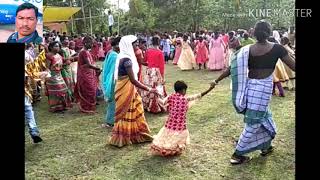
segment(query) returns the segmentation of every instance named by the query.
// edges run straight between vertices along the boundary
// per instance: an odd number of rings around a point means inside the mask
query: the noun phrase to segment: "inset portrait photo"
[[[23,0],[1,0],[0,5],[0,42],[15,43],[28,43],[41,44],[43,35],[43,7],[42,0],[37,0],[26,2]]]

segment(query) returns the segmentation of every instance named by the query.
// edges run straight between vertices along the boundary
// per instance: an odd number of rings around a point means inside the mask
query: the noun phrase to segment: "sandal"
[[[106,128],[114,127],[113,126],[113,125],[106,123],[105,123],[101,125],[101,127]]]
[[[265,150],[261,150],[260,156],[261,155],[262,156],[266,156],[271,153],[272,153],[274,149],[273,146],[270,146],[269,148]]]
[[[236,165],[246,163],[252,160],[252,158],[247,156],[243,156],[233,155],[230,160],[230,162],[232,165]]]

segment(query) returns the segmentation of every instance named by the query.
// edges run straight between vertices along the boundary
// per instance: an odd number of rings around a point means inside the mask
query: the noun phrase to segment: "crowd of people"
[[[55,113],[63,113],[69,109],[75,104],[79,104],[79,110],[83,113],[95,113],[99,97],[103,97],[107,104],[105,120],[101,126],[112,129],[112,133],[107,143],[119,147],[135,143],[152,141],[151,150],[154,154],[165,156],[181,154],[189,142],[189,133],[187,129],[186,115],[188,109],[192,103],[208,93],[224,78],[231,75],[232,83],[232,99],[237,112],[245,115],[245,128],[237,144],[236,150],[230,160],[232,164],[241,164],[251,159],[243,154],[256,150],[261,150],[263,155],[269,154],[272,150],[271,141],[275,137],[276,131],[268,105],[271,99],[272,93],[277,94],[274,87],[279,87],[279,95],[284,97],[283,85],[293,91],[295,78],[294,43],[291,30],[286,34],[271,30],[271,25],[264,21],[259,21],[253,29],[247,30],[231,31],[227,33],[217,31],[213,32],[177,33],[179,32],[165,33],[155,32],[150,36],[144,34],[120,36],[116,33],[112,37],[90,36],[85,34],[72,36],[54,31],[44,35],[45,42],[39,46],[36,54],[45,53],[44,60],[45,64],[38,73],[41,77],[37,80],[28,73],[30,78],[26,82],[26,90],[28,102],[32,99],[36,102],[42,90],[41,81],[44,82],[45,95],[48,97],[49,111]],[[168,95],[165,86],[165,66],[171,61],[183,71],[203,68],[216,71],[223,71],[220,77],[211,83],[207,90],[201,93],[187,96],[186,93],[188,86],[184,81],[179,80],[174,83],[175,93]],[[144,115],[145,111],[152,113],[169,112],[168,117],[164,126],[157,135],[152,136]],[[25,50],[29,56],[27,63],[39,63],[35,60],[34,47],[28,45]],[[33,125],[30,131],[33,138],[38,137],[34,142],[39,142],[39,133],[33,134],[39,130],[31,131],[37,125]],[[96,61],[103,61],[102,69],[96,65]],[[27,103],[28,107],[32,109],[31,102]]]

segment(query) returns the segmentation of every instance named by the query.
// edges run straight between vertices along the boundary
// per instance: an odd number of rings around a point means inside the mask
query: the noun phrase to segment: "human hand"
[[[217,84],[211,83],[210,86],[209,90],[211,90],[216,87],[214,86]]]
[[[156,95],[160,95],[157,89],[153,88],[152,88],[148,91],[151,93],[155,93]]]
[[[218,83],[215,81],[214,81],[210,83],[210,88],[212,88],[213,89]]]

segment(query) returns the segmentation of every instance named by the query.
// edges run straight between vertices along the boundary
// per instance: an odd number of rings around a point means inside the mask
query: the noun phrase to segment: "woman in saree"
[[[286,84],[284,84],[284,88],[288,88],[290,90],[294,90],[295,88],[295,72],[292,71],[288,66],[284,64],[284,67],[287,74],[289,78],[289,82],[288,80]],[[281,43],[283,46],[288,52],[290,57],[295,61],[295,52],[290,48],[289,44],[290,42],[288,38],[286,37],[282,37],[281,39]]]
[[[283,61],[277,61],[274,72],[273,73],[273,95],[279,95],[281,97],[285,97],[285,92],[283,88],[282,83],[288,82],[289,80],[289,78],[286,72],[284,65],[285,64],[281,62]],[[275,37],[269,37],[268,40],[270,42],[276,43],[279,44]],[[278,89],[278,93],[276,93],[276,88]]]
[[[105,122],[102,126],[103,127],[111,127],[114,125],[115,107],[115,98],[114,100],[115,93],[114,91],[115,87],[114,74],[117,57],[120,50],[119,48],[119,44],[121,37],[118,37],[114,39],[113,38],[111,44],[113,49],[112,49],[106,57],[106,58],[103,64],[102,77],[101,85],[107,105],[107,110]]]
[[[72,74],[70,65],[72,62],[68,59],[71,58],[71,54],[70,50],[68,46],[69,46],[69,41],[65,39],[62,45],[62,49],[61,49],[64,61],[64,63],[62,71],[62,76],[69,90],[68,91],[69,94],[73,101],[73,95],[74,87],[75,85],[73,80],[72,79]]]
[[[109,144],[119,147],[135,143],[150,142],[153,140],[152,136],[150,134],[150,130],[145,118],[144,113],[141,96],[138,94],[137,88],[150,92],[157,93],[157,90],[148,87],[139,82],[138,79],[139,66],[133,49],[133,43],[136,43],[137,37],[132,35],[128,35],[122,37],[119,44],[120,52],[117,58],[115,67],[114,78],[116,80],[115,95],[116,106],[115,111],[115,122],[114,126],[112,130],[112,134],[109,140]]]
[[[164,84],[165,59],[163,53],[159,48],[160,41],[159,37],[155,36],[152,39],[152,46],[146,51],[145,55],[145,59],[148,65],[143,79],[143,84],[151,88],[156,88],[162,96],[166,97],[166,94]],[[141,95],[143,102],[143,106],[145,110],[152,113],[156,113],[165,112],[166,110],[165,106],[164,106],[159,102],[159,98],[156,94],[145,91],[141,91]]]
[[[235,32],[236,31],[232,31],[228,33],[229,38],[228,45],[229,51],[228,53],[230,54],[226,55],[230,58],[226,59],[225,65],[226,63],[226,67],[229,67],[230,65],[230,59],[233,55],[235,51],[236,51],[241,47],[241,43],[239,39],[236,37]]]
[[[50,52],[46,54],[46,61],[48,70],[49,69],[50,73],[50,77],[46,78],[46,83],[45,81],[46,89],[46,94],[48,97],[49,111],[52,112],[62,112],[72,107],[71,102],[71,96],[70,96],[68,87],[65,82],[63,78],[61,73],[63,68],[63,58],[59,53],[61,50],[61,45],[57,42],[51,42],[48,47],[49,51]]]
[[[93,43],[93,39],[91,37],[87,36],[83,39],[84,47],[79,54],[78,60],[77,77],[77,82],[75,87],[74,94],[79,104],[80,111],[84,113],[95,113],[96,107],[96,102],[97,82],[97,74],[101,73],[101,69],[96,66],[95,67],[95,62],[92,57],[89,51],[92,47]]]
[[[133,46],[136,57],[137,60],[139,65],[138,80],[141,82],[143,78],[142,71],[142,65],[145,66],[147,66],[147,63],[145,61],[145,55],[146,45],[146,41],[142,39],[139,40],[139,45]]]
[[[227,68],[225,72],[220,75],[213,83],[216,84],[223,79],[231,74],[232,84],[232,102],[237,112],[244,115],[244,119],[245,127],[237,143],[235,152],[233,154],[230,161],[233,164],[239,164],[247,162],[252,159],[244,154],[260,149],[262,157],[270,154],[273,150],[271,143],[276,134],[276,127],[273,121],[269,105],[272,97],[273,73],[277,62],[279,58],[291,69],[295,72],[295,63],[289,55],[285,48],[281,45],[269,42],[267,39],[272,33],[271,26],[268,22],[262,20],[256,23],[254,34],[257,40],[256,44],[246,46],[237,51],[231,59],[231,66]]]

